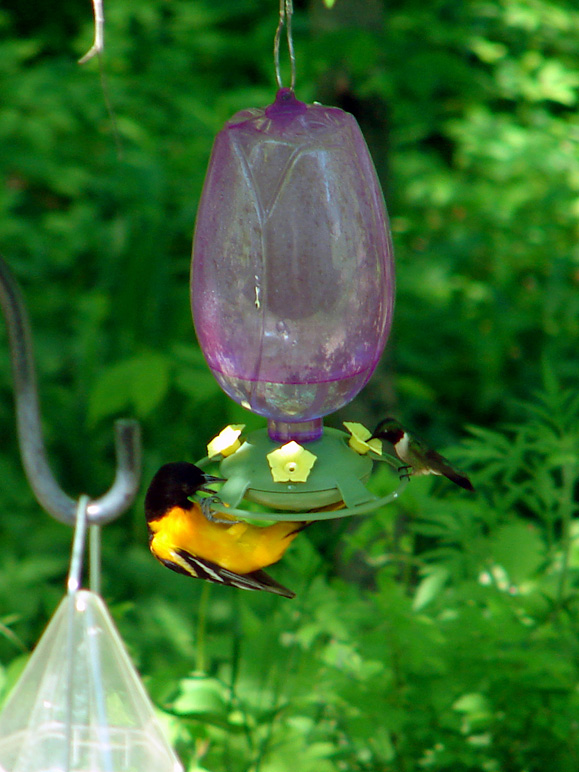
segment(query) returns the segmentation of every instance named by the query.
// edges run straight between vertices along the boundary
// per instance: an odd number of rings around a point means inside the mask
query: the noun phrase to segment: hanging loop
[[[54,477],[48,463],[42,433],[30,329],[26,309],[17,283],[4,260],[0,255],[0,301],[7,324],[10,344],[15,394],[18,433],[22,462],[29,482],[38,501],[43,508],[59,521],[71,525],[76,522],[77,502],[62,491]],[[87,520],[90,525],[103,525],[117,518],[132,504],[139,487],[141,450],[139,423],[130,419],[115,422],[116,458],[116,475],[111,488],[101,497],[87,504]]]
[[[279,20],[274,39],[274,63],[276,80],[278,88],[283,88],[280,65],[280,43],[282,31],[285,24],[291,72],[290,81],[290,90],[295,91],[296,71],[295,53],[294,51],[292,30],[293,0],[280,0],[279,16]]]

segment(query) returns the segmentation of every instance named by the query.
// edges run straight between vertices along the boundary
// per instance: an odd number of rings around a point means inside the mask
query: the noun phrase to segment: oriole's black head
[[[387,441],[394,445],[401,440],[405,432],[403,427],[397,419],[389,417],[379,422],[370,439],[377,438]]]
[[[193,505],[189,498],[201,490],[211,493],[215,493],[207,485],[214,482],[224,482],[223,478],[216,477],[208,474],[193,464],[185,462],[176,462],[163,465],[154,476],[147,491],[145,499],[145,510],[147,521],[155,520],[162,516],[170,509],[177,506],[189,510]]]

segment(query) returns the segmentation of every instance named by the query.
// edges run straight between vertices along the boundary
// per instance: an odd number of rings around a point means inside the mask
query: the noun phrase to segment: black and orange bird
[[[240,589],[266,591],[290,598],[296,596],[293,592],[274,580],[261,569],[280,560],[294,539],[310,523],[290,521],[281,521],[269,526],[260,527],[236,520],[220,510],[218,518],[208,517],[199,502],[190,500],[200,491],[215,493],[208,486],[223,479],[207,474],[191,463],[179,462],[163,465],[154,476],[146,494],[145,511],[149,535],[150,550],[161,563],[175,572]]]

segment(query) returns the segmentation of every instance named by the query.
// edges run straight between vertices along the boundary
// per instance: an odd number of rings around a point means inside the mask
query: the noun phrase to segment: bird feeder
[[[140,429],[134,421],[119,421],[115,426],[117,461],[114,483],[98,500],[82,496],[76,502],[63,491],[52,474],[43,441],[29,326],[26,309],[17,284],[6,263],[0,258],[0,304],[7,322],[15,390],[18,437],[24,467],[30,485],[42,507],[58,521],[76,526],[66,594],[0,712],[0,772],[150,772],[182,772],[183,768],[165,739],[163,729],[103,600],[99,595],[100,577],[99,527],[118,517],[130,507],[138,491],[140,475]],[[80,589],[87,527],[91,525],[91,590]]]
[[[102,599],[93,592],[81,590],[66,596],[57,610],[4,708],[0,718],[0,769],[10,772],[129,772],[136,770],[162,772],[183,772],[182,768],[166,741],[149,699]]]
[[[212,373],[226,393],[243,406],[267,418],[269,435],[274,440],[312,441],[322,435],[322,417],[348,404],[369,380],[384,349],[391,324],[394,299],[394,273],[388,223],[383,197],[366,143],[353,116],[339,109],[300,102],[289,88],[281,88],[269,108],[243,111],[234,116],[216,138],[198,213],[192,271],[192,307],[198,339]]]
[[[337,108],[300,102],[291,88],[280,88],[273,103],[264,109],[243,110],[230,119],[215,140],[198,212],[193,251],[192,278],[192,309],[198,340],[210,369],[223,390],[239,404],[267,419],[267,429],[258,432],[222,463],[221,472],[228,480],[219,495],[232,507],[244,496],[281,510],[301,510],[344,502],[346,506],[357,506],[375,497],[364,488],[373,462],[351,448],[348,435],[338,430],[323,430],[322,417],[348,404],[369,380],[384,349],[391,326],[394,301],[394,267],[387,213],[374,165],[355,117]],[[306,480],[276,479],[267,456],[290,442],[305,444],[318,460]]]

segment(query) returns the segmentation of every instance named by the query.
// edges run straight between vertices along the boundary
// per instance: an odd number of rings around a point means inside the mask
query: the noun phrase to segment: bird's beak
[[[197,489],[211,494],[216,492],[207,486],[214,483],[222,482],[226,482],[226,478],[223,478],[207,474],[204,474],[204,484]]]

